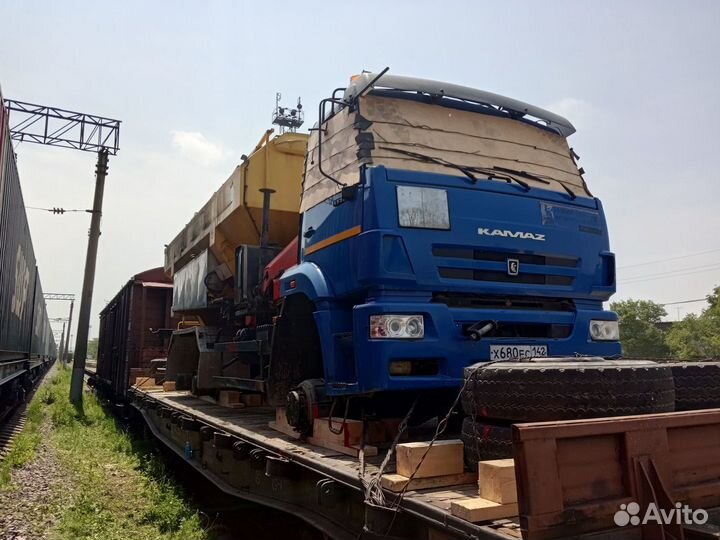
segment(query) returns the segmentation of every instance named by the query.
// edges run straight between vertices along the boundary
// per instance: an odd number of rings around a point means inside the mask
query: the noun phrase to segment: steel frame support
[[[11,115],[13,122],[10,127],[11,140],[35,143],[93,152],[106,151],[111,155],[115,155],[119,149],[119,135],[120,121],[89,114],[65,110],[60,108],[33,104],[12,100],[5,100],[5,105],[13,114]]]

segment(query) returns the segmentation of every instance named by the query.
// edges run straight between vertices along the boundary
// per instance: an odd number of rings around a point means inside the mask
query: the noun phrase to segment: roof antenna
[[[300,97],[298,97],[296,108],[283,107],[279,105],[283,95],[278,91],[276,94],[276,105],[272,117],[272,124],[279,126],[280,130],[279,131],[281,135],[287,131],[294,133],[304,122],[304,112]]]

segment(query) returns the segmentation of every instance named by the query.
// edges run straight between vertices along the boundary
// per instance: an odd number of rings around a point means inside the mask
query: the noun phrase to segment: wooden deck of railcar
[[[276,418],[274,409],[263,407],[232,409],[198,398],[185,391],[164,392],[160,389],[137,388],[133,387],[131,391],[135,407],[142,409],[142,401],[154,400],[159,408],[165,407],[247,442],[272,454],[362,493],[361,468],[358,458],[309,444],[272,429],[268,424]],[[476,496],[478,492],[477,483],[448,487],[407,491],[399,502],[397,494],[385,490],[385,498],[390,504],[398,503],[402,513],[426,524],[428,533],[421,537],[430,539],[451,538],[503,539],[521,537],[518,520],[504,520],[478,525],[460,519],[450,514],[451,500]],[[381,450],[378,455],[365,459],[365,479],[377,474],[386,451]],[[154,429],[153,433],[180,454],[180,448]],[[393,473],[395,464],[391,462],[386,473]],[[150,420],[145,410],[146,420]],[[208,469],[204,463],[201,468]]]

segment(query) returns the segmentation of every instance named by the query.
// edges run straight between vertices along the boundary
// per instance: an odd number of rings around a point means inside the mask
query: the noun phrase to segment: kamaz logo
[[[545,234],[538,234],[527,232],[496,229],[478,228],[478,234],[488,236],[496,236],[541,241],[545,241]]]

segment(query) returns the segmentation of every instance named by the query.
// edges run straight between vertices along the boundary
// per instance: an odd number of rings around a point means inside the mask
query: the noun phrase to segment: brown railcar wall
[[[170,328],[173,323],[171,312],[172,288],[161,286],[160,277],[156,269],[136,276],[128,282],[101,313],[98,354],[97,377],[108,386],[116,397],[122,397],[137,376],[146,376],[150,374],[151,359],[166,357],[168,340],[155,330],[162,328]]]

